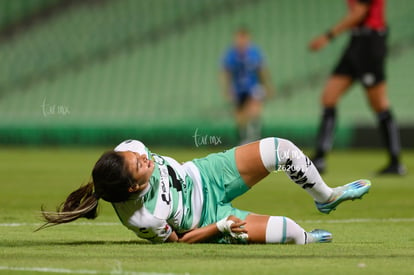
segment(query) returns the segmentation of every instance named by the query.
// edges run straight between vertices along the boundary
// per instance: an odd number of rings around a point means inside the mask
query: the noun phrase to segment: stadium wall
[[[344,1],[318,0],[197,0],[131,0],[113,1],[107,0],[91,5],[67,5],[57,13],[42,20],[26,20],[33,12],[10,21],[15,23],[24,20],[33,24],[25,31],[16,33],[0,45],[0,59],[4,65],[0,67],[0,144],[113,144],[122,139],[137,138],[151,144],[194,145],[197,133],[208,139],[218,138],[223,145],[233,145],[237,142],[231,107],[224,102],[219,89],[218,78],[221,56],[231,41],[232,31],[241,24],[248,26],[253,32],[255,42],[263,49],[278,95],[266,104],[263,117],[263,136],[280,136],[288,138],[303,146],[313,146],[320,111],[318,100],[321,87],[346,42],[346,37],[339,38],[327,49],[319,54],[310,54],[306,49],[307,41],[341,16],[345,9]],[[414,32],[409,23],[414,10],[414,0],[388,1],[388,17],[391,28],[389,70],[388,74],[391,100],[398,119],[404,129],[411,129],[414,124],[411,109],[411,70],[414,59]],[[361,88],[357,84],[344,99],[339,108],[339,119],[335,143],[336,147],[368,145],[364,140],[377,137],[374,117],[367,107]],[[402,137],[405,145],[412,145],[411,139]],[[49,3],[59,5],[58,0]]]

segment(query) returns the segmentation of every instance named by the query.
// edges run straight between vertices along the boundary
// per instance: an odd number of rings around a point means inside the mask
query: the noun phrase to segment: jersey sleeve
[[[151,221],[149,221],[148,226],[141,227],[137,226],[135,226],[131,224],[130,229],[133,230],[138,237],[148,240],[155,244],[160,243],[164,243],[169,237],[172,233],[172,227],[164,220],[159,219],[155,217],[152,217]]]
[[[149,151],[147,147],[141,142],[137,140],[127,140],[125,141],[124,141],[117,146],[116,146],[114,150],[118,152],[129,151],[137,153],[146,155],[148,158],[149,154]]]
[[[171,226],[165,220],[158,218],[149,212],[142,204],[137,201],[130,200],[130,201],[112,204],[120,220],[123,224],[125,226],[136,234],[140,238],[148,240],[154,243],[162,243],[166,241],[173,231]]]

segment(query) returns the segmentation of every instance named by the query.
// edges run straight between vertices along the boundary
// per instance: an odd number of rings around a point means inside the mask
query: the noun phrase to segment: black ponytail
[[[126,167],[124,157],[118,152],[110,151],[103,154],[94,166],[92,173],[92,181],[72,192],[58,208],[55,212],[46,211],[42,205],[41,211],[46,223],[34,231],[37,231],[52,226],[70,222],[80,218],[95,219],[97,215],[98,202],[99,198],[109,202],[119,202],[126,201],[131,194],[128,189],[134,185],[134,181]]]
[[[66,198],[65,202],[60,205],[55,212],[45,211],[42,205],[41,212],[46,222],[46,223],[34,231],[37,231],[51,226],[70,222],[82,217],[89,219],[94,219],[97,217],[98,199],[94,192],[94,186],[93,182],[89,182],[89,183],[81,187],[73,192]]]

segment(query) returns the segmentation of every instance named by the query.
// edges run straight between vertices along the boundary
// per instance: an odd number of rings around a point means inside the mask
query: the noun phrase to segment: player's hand
[[[324,48],[329,42],[329,40],[327,36],[325,35],[320,35],[312,40],[309,44],[309,49],[312,51],[318,51]]]
[[[238,218],[234,216],[228,216],[228,217],[221,220],[216,223],[217,229],[222,233],[239,234],[247,233],[247,231],[244,227],[245,223],[247,222],[241,220]]]
[[[245,230],[244,225],[246,225],[246,222],[234,216],[230,216],[226,219],[229,221],[233,221],[234,223],[230,225],[231,232],[236,233],[248,233],[246,229]]]

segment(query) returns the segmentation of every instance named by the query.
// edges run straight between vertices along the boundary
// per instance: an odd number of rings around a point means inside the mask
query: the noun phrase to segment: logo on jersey
[[[168,205],[170,205],[171,201],[170,189],[169,180],[169,176],[167,167],[163,165],[161,165],[159,166],[160,174],[160,196],[162,200],[163,201]]]
[[[171,228],[167,223],[164,228],[164,232],[162,233],[169,233],[171,229]]]
[[[154,160],[154,162],[160,165],[164,165],[165,163],[164,157],[163,159],[161,156],[160,156],[154,153],[152,153],[152,156]]]

